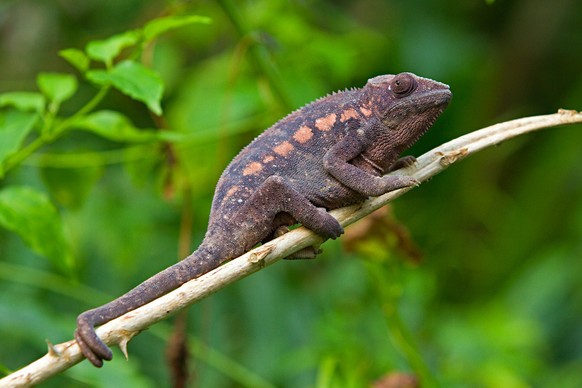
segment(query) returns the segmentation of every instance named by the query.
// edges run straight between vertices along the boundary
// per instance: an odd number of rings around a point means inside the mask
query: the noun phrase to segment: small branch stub
[[[255,249],[250,252],[249,259],[249,263],[254,264],[259,264],[260,267],[264,267],[265,265],[264,259],[273,251],[273,247],[267,247],[263,246]]]
[[[55,357],[60,357],[61,355],[54,345],[53,345],[51,341],[47,339],[46,342],[47,342],[48,350],[48,355]]]
[[[119,347],[125,358],[127,361],[129,358],[127,348],[127,346],[133,335],[126,335],[128,336],[123,336],[120,342],[119,343]]]
[[[457,150],[446,153],[440,152],[436,152],[440,157],[439,162],[441,166],[446,167],[464,158],[470,154],[467,148],[462,148]]]

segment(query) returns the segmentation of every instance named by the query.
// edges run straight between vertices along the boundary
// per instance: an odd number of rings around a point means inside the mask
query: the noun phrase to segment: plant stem
[[[92,111],[102,100],[111,87],[107,86],[100,89],[98,93],[86,104],[77,112],[68,118],[62,121],[53,128],[55,120],[55,112],[48,112],[45,118],[45,125],[41,132],[41,136],[36,138],[11,157],[6,160],[3,171],[5,173],[20,164],[33,153],[44,145],[54,141],[63,134],[64,134],[71,124],[80,117]],[[48,133],[51,136],[44,136]]]
[[[15,154],[6,160],[3,170],[4,174],[21,163],[25,159],[42,146],[46,143],[46,139],[42,137],[38,137]]]
[[[73,123],[79,118],[87,114],[93,110],[103,99],[110,90],[110,86],[106,86],[101,88],[97,94],[78,111],[74,114],[68,118],[62,121],[55,129],[55,137],[60,135]]]

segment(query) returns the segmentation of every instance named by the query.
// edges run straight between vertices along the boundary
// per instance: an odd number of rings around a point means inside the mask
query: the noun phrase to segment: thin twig
[[[132,337],[153,324],[236,281],[280,260],[294,252],[311,245],[321,243],[323,239],[304,228],[298,228],[241,256],[214,270],[186,284],[164,296],[99,327],[97,332],[107,345],[125,345]],[[442,171],[452,164],[484,148],[495,145],[514,137],[543,128],[576,123],[582,123],[582,112],[561,110],[555,114],[523,118],[498,124],[467,134],[442,145],[419,157],[415,166],[394,173],[401,174],[409,174],[422,182]],[[75,340],[56,345],[51,345],[47,355],[0,380],[0,387],[17,387],[37,384],[60,372],[69,368],[83,359]],[[330,213],[338,219],[343,226],[349,225],[360,219],[411,189],[407,188],[388,193],[380,197],[372,198],[361,204],[335,210]]]

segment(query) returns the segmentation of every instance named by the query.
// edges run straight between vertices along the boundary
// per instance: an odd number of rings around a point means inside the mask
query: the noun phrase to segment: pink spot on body
[[[310,140],[313,136],[313,132],[311,128],[307,126],[302,126],[294,133],[293,137],[298,143],[303,144]]]
[[[262,169],[263,167],[261,163],[257,162],[252,162],[247,165],[243,171],[243,175],[245,176],[258,174]]]
[[[360,107],[360,109],[359,109],[362,113],[364,116],[369,117],[372,113],[371,109],[363,108],[365,107]]]
[[[320,118],[319,118],[315,120],[315,126],[321,131],[328,131],[332,128],[335,123],[337,117],[335,113],[332,113],[324,117]]]
[[[282,143],[273,148],[274,152],[281,156],[285,157],[294,149],[293,145],[290,142],[286,141]]]
[[[340,122],[344,122],[350,119],[351,118],[358,118],[358,113],[352,108],[351,108],[343,111],[340,116]]]
[[[240,188],[239,186],[233,186],[228,190],[226,194],[226,198],[227,198],[235,194]]]

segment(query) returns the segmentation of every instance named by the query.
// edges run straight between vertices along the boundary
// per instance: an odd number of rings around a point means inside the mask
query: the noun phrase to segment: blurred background
[[[75,113],[97,91],[57,54],[62,48],[84,48],[88,42],[136,28],[161,15],[196,14],[211,17],[212,23],[187,26],[164,35],[142,53],[141,61],[159,72],[164,80],[163,118],[153,117],[142,104],[112,91],[98,108],[119,110],[140,127],[191,134],[191,141],[177,144],[154,143],[135,145],[110,141],[88,133],[76,132],[40,149],[0,181],[0,188],[15,184],[31,186],[47,193],[59,211],[74,260],[66,270],[32,252],[17,235],[0,229],[0,367],[6,373],[29,363],[46,353],[46,342],[59,343],[71,339],[77,314],[114,298],[196,248],[205,232],[214,186],[222,170],[244,145],[287,113],[331,91],[360,86],[375,75],[408,71],[449,84],[455,96],[449,108],[411,151],[415,156],[457,136],[491,124],[524,116],[553,113],[561,108],[582,110],[582,2],[573,0],[363,1],[300,0],[194,1],[0,0],[0,91],[35,91],[38,71],[75,73],[81,84],[76,96],[61,107],[63,116]],[[549,129],[515,139],[466,159],[401,198],[390,207],[349,228],[340,240],[326,243],[317,261],[281,261],[189,308],[187,318],[189,385],[201,387],[380,387],[403,374],[413,374],[427,386],[466,387],[581,387],[582,377],[582,125]],[[171,318],[130,341],[128,362],[116,348],[115,358],[100,371],[84,362],[44,384],[48,387],[133,386],[170,386],[173,374],[167,360],[167,345],[175,326]]]

